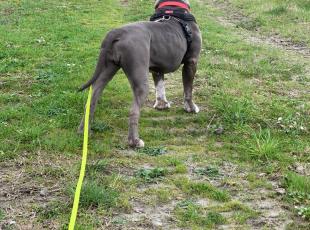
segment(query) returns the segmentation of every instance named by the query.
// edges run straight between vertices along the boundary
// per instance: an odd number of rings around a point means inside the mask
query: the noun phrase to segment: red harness
[[[164,2],[160,3],[158,7],[156,8],[160,9],[158,8],[162,8],[166,6],[173,6],[178,7],[184,9],[188,11],[190,11],[190,9],[188,5],[184,3],[173,1],[166,1],[168,2]]]

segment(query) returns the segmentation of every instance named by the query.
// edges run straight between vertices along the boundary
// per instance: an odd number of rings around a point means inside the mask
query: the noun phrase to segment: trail
[[[290,39],[282,37],[280,34],[272,33],[268,36],[262,33],[259,27],[255,28],[255,30],[248,30],[238,27],[239,28],[238,32],[249,42],[255,44],[263,44],[268,45],[274,47],[280,48],[287,51],[291,51],[295,53],[303,56],[306,58],[310,58],[310,48],[303,44],[294,42]],[[200,2],[206,3],[212,7],[224,13],[223,16],[215,16],[215,18],[218,22],[224,26],[237,27],[240,22],[246,22],[250,20],[250,18],[241,12],[229,3],[229,1],[204,0],[203,0],[200,0]]]

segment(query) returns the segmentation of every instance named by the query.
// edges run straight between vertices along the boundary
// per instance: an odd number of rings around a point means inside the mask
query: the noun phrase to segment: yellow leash
[[[85,174],[87,159],[88,144],[89,124],[90,105],[92,93],[92,87],[90,87],[87,101],[86,105],[86,109],[84,123],[84,132],[83,151],[82,160],[78,182],[77,184],[75,193],[73,206],[68,230],[74,230],[77,215],[80,197],[81,190]]]

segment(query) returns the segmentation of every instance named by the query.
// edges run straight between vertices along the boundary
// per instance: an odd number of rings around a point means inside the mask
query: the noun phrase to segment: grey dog
[[[153,73],[152,74],[156,89],[156,101],[153,108],[160,110],[170,108],[170,105],[165,96],[164,74],[174,72],[183,64],[182,74],[184,93],[184,109],[188,112],[198,113],[199,109],[192,99],[193,82],[201,48],[201,34],[198,25],[194,22],[187,22],[192,31],[192,42],[188,45],[183,29],[177,20],[170,19],[159,22],[142,22],[132,23],[111,31],[107,35],[102,43],[98,61],[93,77],[79,89],[83,90],[92,85],[93,89],[90,111],[90,121],[93,120],[95,108],[99,98],[104,88],[120,68],[122,68],[128,79],[132,88],[134,97],[129,118],[129,125],[128,142],[131,147],[144,147],[144,142],[139,138],[138,127],[138,123],[140,115],[140,110],[147,97],[149,89],[148,80],[149,72]],[[81,121],[78,131],[83,133],[84,125],[84,117]],[[185,3],[189,5],[189,1],[182,1]],[[154,4],[156,5],[159,0]]]

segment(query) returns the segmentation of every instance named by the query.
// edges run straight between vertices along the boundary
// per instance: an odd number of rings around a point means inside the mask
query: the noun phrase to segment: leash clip
[[[165,15],[160,18],[154,21],[157,22],[167,21],[171,19],[171,16],[169,15]]]
[[[164,15],[163,18],[163,20],[170,20],[171,18],[171,16],[169,15]]]

